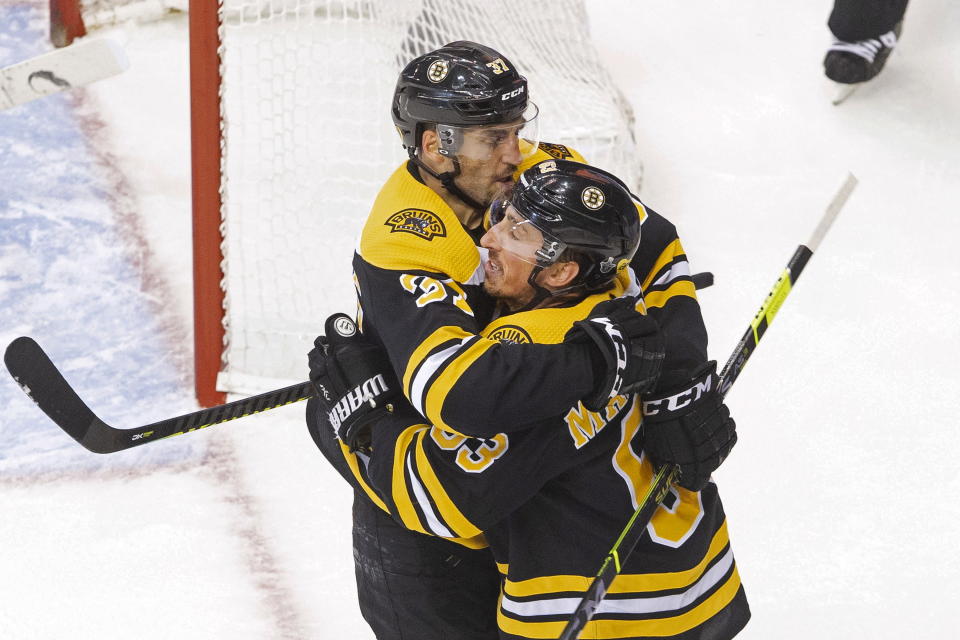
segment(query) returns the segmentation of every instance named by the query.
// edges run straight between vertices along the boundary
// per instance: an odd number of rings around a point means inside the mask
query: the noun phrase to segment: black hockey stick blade
[[[313,394],[311,383],[305,382],[251,397],[138,427],[126,429],[111,427],[94,414],[68,383],[40,346],[30,337],[20,337],[11,342],[5,351],[4,360],[7,369],[23,390],[51,420],[83,446],[94,453],[112,453],[165,438],[190,432],[308,398]]]
[[[701,290],[709,287],[714,284],[714,274],[711,272],[702,272],[691,275],[691,279],[694,285],[696,290]]]

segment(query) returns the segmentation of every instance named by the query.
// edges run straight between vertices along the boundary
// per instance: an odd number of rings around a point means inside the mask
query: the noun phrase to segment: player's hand
[[[729,454],[737,440],[736,425],[722,399],[719,389],[719,378],[716,374],[716,362],[712,360],[699,369],[692,378],[681,386],[644,399],[644,448],[654,461],[661,464],[677,464],[680,468],[679,485],[692,491],[699,491],[706,485],[712,472],[717,469]]]
[[[399,386],[385,353],[379,346],[364,339],[351,319],[346,314],[338,313],[330,316],[325,322],[325,334],[316,338],[315,345],[308,355],[310,379],[330,427],[352,451],[370,449],[370,426],[386,413],[392,411],[391,400],[399,396]]]
[[[664,343],[659,326],[653,318],[636,311],[636,298],[629,297],[610,300],[598,304],[587,319],[576,322],[564,341],[588,340],[596,347],[600,357],[595,359],[595,377],[597,384],[589,397],[583,399],[584,406],[591,411],[598,411],[604,407],[617,395],[648,392],[656,385],[664,355]]]

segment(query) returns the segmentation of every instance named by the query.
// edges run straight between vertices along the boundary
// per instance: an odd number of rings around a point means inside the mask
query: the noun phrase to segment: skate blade
[[[831,103],[835,106],[840,105],[856,91],[860,87],[862,83],[846,84],[835,83],[837,88],[837,91]]]

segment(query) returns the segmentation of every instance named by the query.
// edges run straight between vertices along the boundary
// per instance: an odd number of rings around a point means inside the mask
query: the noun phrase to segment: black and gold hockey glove
[[[644,399],[644,449],[657,464],[678,464],[681,474],[677,484],[692,491],[699,491],[705,487],[713,471],[717,469],[728,455],[737,441],[736,426],[721,396],[715,361],[710,361],[698,370],[691,379],[681,386]]]
[[[637,311],[635,297],[613,299],[598,304],[586,319],[576,322],[565,337],[565,341],[590,340],[597,348],[594,360],[595,377],[597,384],[590,396],[582,400],[585,407],[592,411],[598,411],[605,407],[613,397],[623,394],[648,392],[656,385],[664,355],[664,342],[657,322],[650,317]]]
[[[388,358],[382,348],[364,339],[351,319],[346,314],[338,313],[330,316],[325,322],[325,334],[316,338],[314,348],[308,354],[311,381],[328,423],[339,439],[353,451],[369,449],[371,439],[370,426],[386,413],[392,411],[391,401],[400,395],[398,382],[393,374]]]

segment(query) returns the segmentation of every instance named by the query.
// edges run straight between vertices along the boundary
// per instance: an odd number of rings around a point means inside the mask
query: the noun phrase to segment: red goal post
[[[503,51],[529,79],[531,97],[541,109],[541,139],[575,147],[591,162],[610,170],[638,188],[642,169],[635,146],[632,111],[601,62],[590,37],[584,0],[284,0],[172,0],[51,0],[51,37],[59,46],[101,27],[129,21],[145,22],[189,10],[196,379],[197,398],[205,406],[224,402],[226,393],[251,394],[306,379],[306,354],[329,313],[355,309],[350,262],[357,234],[379,187],[404,156],[389,116],[389,103],[398,70],[408,59],[456,39],[476,40]]]

